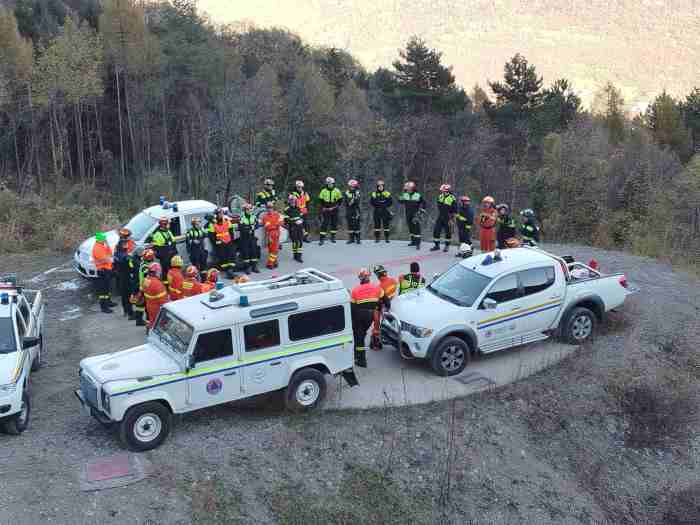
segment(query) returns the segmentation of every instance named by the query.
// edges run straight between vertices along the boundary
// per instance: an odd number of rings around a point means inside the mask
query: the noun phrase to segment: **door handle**
[[[224,376],[231,376],[236,375],[237,372],[235,371],[231,371],[233,372],[225,373]]]
[[[521,307],[519,306],[515,306],[511,308],[511,311],[516,311],[521,309]]]
[[[269,365],[271,366],[276,366],[281,364],[281,361],[276,361],[278,362],[274,362]]]
[[[561,297],[558,295],[552,295],[554,296],[550,296],[549,299],[558,299]]]

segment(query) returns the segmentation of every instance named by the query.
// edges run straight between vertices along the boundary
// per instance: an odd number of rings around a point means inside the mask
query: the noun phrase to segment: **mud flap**
[[[359,382],[355,374],[354,369],[343,370],[342,375],[345,380],[350,387],[359,386]]]

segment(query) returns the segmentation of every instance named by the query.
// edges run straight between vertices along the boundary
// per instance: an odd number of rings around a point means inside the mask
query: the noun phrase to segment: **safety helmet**
[[[301,180],[297,180],[295,183],[295,187],[300,189],[303,188],[304,188],[304,182]]]
[[[520,214],[522,217],[533,218],[534,216],[534,212],[532,209],[529,208],[521,210]]]
[[[334,185],[335,183],[335,179],[332,177],[327,177],[325,180],[325,184],[328,185]]]
[[[294,206],[297,202],[297,198],[293,195],[290,194],[287,199],[287,200],[289,204]]]
[[[148,266],[148,273],[160,276],[162,272],[162,268],[160,264],[156,262],[152,263]]]
[[[103,232],[96,232],[95,237],[96,242],[105,242],[106,240],[106,234]]]
[[[440,192],[448,192],[451,190],[451,186],[448,184],[442,184],[439,189]]]
[[[131,235],[131,231],[127,228],[122,228],[119,230],[119,234],[120,238],[124,239],[128,239]]]
[[[486,204],[487,203],[494,207],[495,203],[495,199],[491,196],[486,196],[482,199],[482,203]]]
[[[213,268],[207,272],[207,281],[211,283],[216,283],[218,280],[219,272],[217,269]]]
[[[151,261],[155,260],[155,253],[153,249],[149,248],[148,248],[144,250],[142,259],[146,261]]]
[[[168,218],[166,217],[161,217],[158,222],[160,226],[166,225],[166,227],[169,223],[170,222]]]
[[[245,275],[238,275],[234,280],[235,283],[237,284],[241,284],[249,282],[251,280]]]
[[[348,186],[353,189],[355,189],[360,186],[358,181],[354,179],[350,179],[348,182]]]
[[[463,195],[460,197],[460,201],[468,203],[472,201],[468,195]]]
[[[368,281],[371,277],[371,275],[368,269],[364,268],[362,268],[358,273],[358,279],[362,282]]]
[[[407,191],[413,191],[416,189],[416,185],[415,182],[411,181],[409,181],[405,183],[404,188]]]
[[[465,258],[471,256],[473,252],[473,249],[471,245],[467,243],[461,243],[459,247],[458,254],[461,257]]]
[[[176,255],[171,258],[171,267],[178,267],[180,268],[184,265],[183,260],[181,256],[180,255]]]
[[[197,216],[193,216],[191,220],[191,224],[193,225],[201,223],[201,219]]]
[[[184,276],[188,278],[193,278],[197,276],[199,272],[197,268],[193,265],[190,265],[185,269]]]
[[[501,203],[497,205],[496,208],[499,213],[501,212],[505,212],[505,214],[509,214],[510,210],[510,209],[508,205],[504,203]]]
[[[373,271],[376,276],[379,277],[385,274],[387,274],[387,270],[386,269],[383,265],[379,264],[374,266]]]
[[[274,182],[273,180],[268,178],[264,180],[264,186],[274,186]]]

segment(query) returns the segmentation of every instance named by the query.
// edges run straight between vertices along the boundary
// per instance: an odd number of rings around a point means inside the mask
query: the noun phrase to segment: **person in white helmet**
[[[319,245],[323,245],[325,241],[326,236],[329,235],[332,243],[336,243],[336,238],[338,222],[338,211],[343,199],[342,194],[339,189],[335,187],[335,180],[331,177],[327,177],[325,181],[325,186],[321,191],[318,198],[320,203],[321,219],[322,223],[321,225]]]
[[[389,243],[390,232],[392,213],[390,209],[393,203],[392,194],[386,190],[385,185],[383,180],[378,180],[376,186],[376,190],[370,194],[370,205],[374,208],[373,217],[374,224],[375,242],[379,243],[383,231],[385,242]]]
[[[303,242],[308,243],[310,242],[309,236],[308,215],[308,206],[311,200],[310,194],[304,190],[304,182],[300,180],[296,180],[294,189],[289,194],[295,198],[296,205],[301,213],[303,221]]]
[[[457,199],[451,191],[451,186],[448,184],[442,184],[440,187],[440,193],[437,199],[438,217],[435,224],[433,240],[434,244],[430,251],[438,251],[440,247],[441,236],[444,231],[444,252],[448,251],[451,240],[451,234],[452,234],[450,222],[457,209],[456,205]]]
[[[360,205],[361,197],[359,189],[359,182],[354,179],[348,180],[348,188],[345,193],[344,198],[348,228],[348,237],[347,244],[361,243],[361,218]]]

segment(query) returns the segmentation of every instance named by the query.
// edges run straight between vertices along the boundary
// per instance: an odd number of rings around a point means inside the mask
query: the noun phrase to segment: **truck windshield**
[[[482,275],[459,264],[453,266],[427,287],[429,291],[442,298],[460,306],[471,307],[482,292],[491,281],[491,278]]]
[[[11,318],[0,318],[0,354],[6,354],[15,352],[17,350],[15,340],[13,324]]]
[[[186,323],[175,316],[166,309],[161,309],[153,330],[153,335],[162,342],[180,354],[186,354],[193,334],[193,329]]]
[[[155,225],[156,219],[145,213],[141,212],[132,218],[124,227],[129,229],[131,232],[132,238],[138,240],[142,240],[153,226]]]

